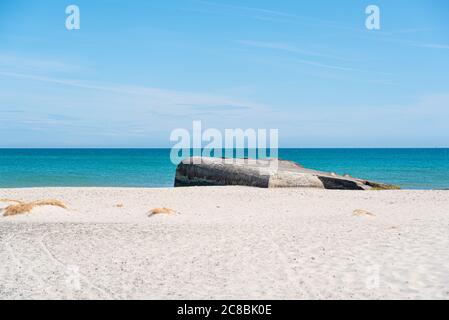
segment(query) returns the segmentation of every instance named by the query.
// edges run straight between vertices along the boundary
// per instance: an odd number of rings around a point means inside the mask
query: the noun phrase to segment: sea
[[[57,187],[173,187],[176,165],[170,161],[170,149],[0,149],[0,188]],[[342,174],[349,174],[354,177],[398,185],[404,189],[449,189],[449,149],[444,148],[414,149],[401,148],[397,149],[306,149],[298,148],[296,149],[279,149],[279,158],[294,161],[308,168]]]

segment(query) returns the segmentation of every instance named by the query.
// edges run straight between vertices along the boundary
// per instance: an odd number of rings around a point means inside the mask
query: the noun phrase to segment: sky
[[[279,129],[279,146],[286,147],[449,147],[449,2],[445,0],[421,1],[414,0],[278,1],[213,0],[155,1],[96,0],[48,1],[0,0],[0,147],[171,147],[170,134],[176,128],[192,129],[192,121],[201,120],[203,128]],[[74,4],[80,8],[80,30],[66,30],[66,6]],[[365,27],[367,5],[377,5],[380,10],[380,30],[370,30]]]

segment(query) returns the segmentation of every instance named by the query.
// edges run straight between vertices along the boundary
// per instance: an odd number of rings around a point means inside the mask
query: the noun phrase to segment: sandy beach
[[[449,299],[449,191],[342,191],[303,189],[263,189],[244,187],[194,187],[162,189],[74,188],[0,189],[0,197],[25,201],[56,199],[63,201],[69,209],[48,206],[40,207],[27,214],[0,218],[0,299],[403,299]],[[148,210],[158,207],[169,207],[177,212],[148,216]],[[0,207],[5,208],[9,203],[1,202]]]

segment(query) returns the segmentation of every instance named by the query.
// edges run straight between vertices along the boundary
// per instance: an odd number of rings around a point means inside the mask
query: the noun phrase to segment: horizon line
[[[174,149],[171,147],[0,147],[0,150],[64,150],[152,150],[169,150]],[[437,146],[433,147],[280,147],[276,149],[449,149],[449,146]],[[234,150],[238,149],[242,149],[246,150],[250,148],[233,148]],[[198,149],[200,148],[190,148],[190,150]],[[220,149],[224,150],[227,148],[222,148]],[[207,148],[201,148],[202,150]]]

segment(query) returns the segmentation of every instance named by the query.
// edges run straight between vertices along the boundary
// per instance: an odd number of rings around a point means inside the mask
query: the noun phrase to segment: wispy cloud
[[[16,73],[3,71],[0,71],[0,76],[55,84],[97,91],[103,91],[125,95],[139,96],[151,103],[152,108],[160,109],[162,107],[166,108],[169,107],[175,110],[190,107],[196,110],[202,108],[209,109],[213,109],[217,111],[254,110],[266,108],[263,105],[238,99],[203,93],[163,89],[159,88],[113,84],[109,84],[79,80],[41,76],[37,75]]]
[[[173,128],[190,126],[192,120],[201,120],[213,127],[228,126],[242,126],[258,117],[263,116],[270,107],[247,99],[225,95],[121,84],[90,81],[56,76],[43,76],[33,73],[20,73],[0,70],[0,83],[8,83],[17,88],[23,87],[32,88],[29,93],[22,96],[16,90],[14,96],[6,96],[1,105],[7,106],[8,101],[24,107],[24,113],[0,113],[0,132],[19,132],[21,138],[3,142],[3,146],[27,144],[25,141],[33,141],[39,145],[39,138],[33,138],[37,132],[42,133],[54,145],[70,146],[75,145],[91,146],[91,144],[105,146],[105,141],[115,147],[122,141],[126,147],[133,143],[141,147],[158,141],[166,146],[168,142],[169,133]],[[45,84],[46,90],[42,93],[34,88]],[[115,137],[122,140],[103,140],[102,137]]]
[[[209,9],[214,9],[236,15],[245,16],[254,19],[283,23],[292,23],[313,26],[320,26],[324,25],[342,29],[353,29],[344,23],[327,19],[322,19],[314,17],[297,15],[286,12],[258,7],[253,7],[220,3],[203,0],[199,0],[198,3]]]
[[[389,39],[385,39],[385,40],[398,43],[399,44],[408,45],[408,46],[424,48],[435,49],[439,49],[448,50],[449,48],[449,44],[436,43],[424,42],[420,42],[407,40],[391,38]]]
[[[328,58],[346,61],[351,60],[345,57],[326,54],[321,53],[300,48],[291,45],[286,43],[276,42],[269,42],[249,40],[239,40],[238,43],[248,46],[259,48],[278,50],[293,53],[310,56]]]
[[[294,60],[296,63],[303,64],[313,66],[321,68],[331,69],[335,70],[348,71],[362,71],[353,68],[341,66],[333,65],[326,64],[314,61],[301,59],[296,59]]]
[[[53,59],[38,58],[34,57],[29,57],[21,55],[9,53],[4,53],[0,52],[0,67],[5,68],[17,70],[41,71],[52,72],[68,72],[73,71],[80,68],[72,63],[70,63]]]
[[[379,31],[374,34],[368,37],[367,36],[363,36],[364,39],[374,40],[379,41],[386,42],[399,45],[414,47],[434,49],[445,50],[449,50],[449,43],[441,43],[427,42],[419,41],[421,42],[401,38],[397,37],[394,37],[394,34],[401,33],[396,31],[390,32]]]
[[[313,60],[309,59],[299,58],[290,59],[291,64],[301,64],[319,68],[329,69],[339,71],[363,73],[377,74],[382,75],[391,75],[391,73],[384,72],[376,70],[367,70],[353,67],[355,61],[354,61],[340,57],[323,54],[318,53],[297,48],[288,44],[283,43],[267,42],[245,40],[243,41],[237,41],[241,44],[257,48],[268,49],[283,51],[293,53],[300,55],[314,56],[317,59]],[[340,64],[322,62],[330,59],[336,59],[340,60]],[[343,62],[351,62],[350,66]]]
[[[449,44],[428,44],[425,43],[421,44],[415,44],[415,46],[426,48],[441,49],[449,49]]]
[[[209,106],[205,105],[196,105],[188,104],[182,103],[184,104],[179,104],[177,105],[192,107],[193,109],[202,110],[207,110],[211,111],[218,110],[247,110],[251,109],[251,107],[243,105],[213,105]]]
[[[252,7],[235,5],[229,4],[212,2],[212,1],[199,0],[197,2],[205,6],[223,9],[229,9],[233,11],[234,12],[244,12],[254,14],[262,14],[267,16],[268,17],[295,17],[290,14],[281,11],[275,10],[271,10],[263,8]]]

